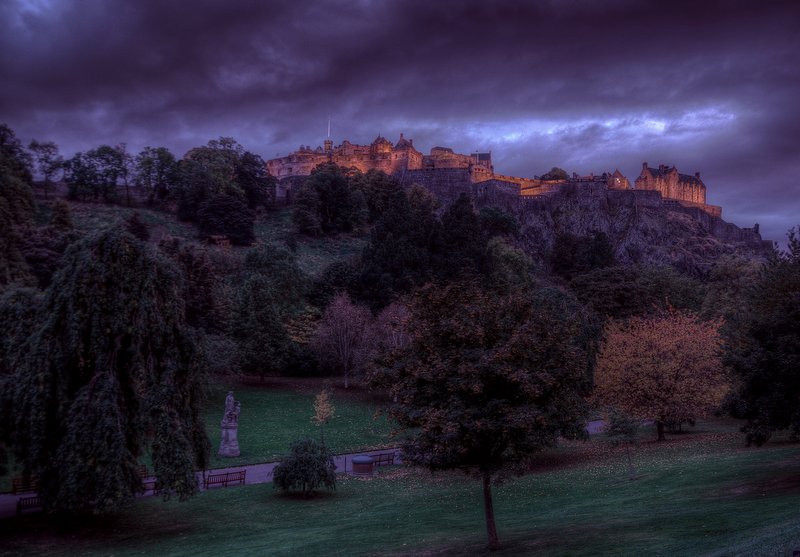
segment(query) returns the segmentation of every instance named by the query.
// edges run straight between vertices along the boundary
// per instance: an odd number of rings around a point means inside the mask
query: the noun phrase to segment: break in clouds
[[[0,115],[26,144],[31,139],[56,141],[66,155],[105,143],[126,142],[134,152],[146,145],[165,145],[177,153],[226,134],[266,159],[324,139],[330,115],[334,141],[370,142],[379,133],[394,141],[404,131],[423,152],[438,144],[461,151],[492,150],[497,171],[530,177],[556,166],[582,173],[619,169],[633,179],[644,162],[674,164],[684,173],[700,172],[708,187],[709,203],[723,205],[725,219],[745,227],[759,221],[764,238],[783,240],[786,229],[800,222],[800,159],[800,9],[793,1],[608,1],[363,1],[299,2],[120,0],[12,0],[0,3]]]

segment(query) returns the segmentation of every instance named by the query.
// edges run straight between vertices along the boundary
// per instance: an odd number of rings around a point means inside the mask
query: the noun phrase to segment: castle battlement
[[[475,173],[477,182],[483,176],[489,178],[493,172],[491,153],[475,153],[468,155],[455,153],[450,147],[433,147],[428,155],[424,155],[414,147],[413,140],[406,139],[401,132],[399,140],[394,144],[380,135],[369,145],[354,144],[346,140],[334,147],[331,140],[325,140],[325,146],[313,149],[309,146],[302,146],[296,151],[286,156],[267,161],[267,170],[278,179],[290,177],[310,175],[312,170],[320,164],[331,162],[347,168],[355,168],[362,172],[378,170],[394,175],[398,175],[410,170],[467,169]]]
[[[324,145],[313,148],[304,144],[292,154],[267,161],[267,171],[286,185],[278,190],[279,197],[286,197],[292,183],[310,174],[320,164],[333,163],[346,168],[354,168],[362,172],[377,170],[400,177],[407,184],[418,183],[441,195],[463,190],[470,183],[499,188],[506,194],[513,191],[518,197],[531,198],[548,194],[571,184],[599,184],[612,190],[655,191],[670,205],[699,209],[714,217],[721,217],[722,208],[706,204],[706,187],[697,172],[694,176],[679,173],[674,166],[661,165],[653,169],[645,162],[633,188],[627,178],[618,170],[583,176],[576,175],[556,180],[510,176],[495,173],[490,152],[478,152],[470,154],[461,154],[448,147],[434,146],[427,155],[421,153],[403,133],[395,144],[380,135],[369,145],[354,144],[346,140],[334,147],[332,140],[326,138]]]

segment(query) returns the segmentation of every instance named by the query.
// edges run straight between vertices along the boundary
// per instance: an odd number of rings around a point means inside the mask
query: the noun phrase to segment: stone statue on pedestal
[[[221,441],[218,455],[225,457],[235,457],[240,455],[240,451],[238,441],[238,419],[240,412],[240,402],[235,400],[232,391],[229,391],[226,398],[225,405],[225,410],[221,424]]]

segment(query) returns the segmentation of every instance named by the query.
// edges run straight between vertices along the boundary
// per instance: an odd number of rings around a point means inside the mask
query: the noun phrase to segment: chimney
[[[700,179],[700,172],[695,172],[695,177],[698,179]]]
[[[643,171],[648,169],[648,163],[643,161],[642,168]]]

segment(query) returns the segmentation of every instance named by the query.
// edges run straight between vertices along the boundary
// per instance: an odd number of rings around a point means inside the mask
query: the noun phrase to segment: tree
[[[274,204],[277,180],[267,172],[265,163],[261,157],[246,151],[239,157],[236,170],[236,181],[243,191],[249,208],[254,209],[261,207],[270,207]]]
[[[217,140],[210,140],[206,146],[191,148],[179,163],[175,189],[178,202],[178,217],[190,221],[196,220],[199,207],[212,196],[225,195],[239,199],[251,209],[261,206],[270,206],[274,198],[275,180],[267,174],[263,160],[258,156],[248,152],[231,137],[222,137]]]
[[[305,499],[320,485],[335,490],[335,465],[332,454],[323,444],[318,444],[309,437],[295,442],[291,447],[291,454],[282,459],[273,471],[273,487],[284,491],[299,490]]]
[[[549,289],[500,295],[484,289],[475,281],[425,287],[414,300],[410,325],[411,343],[388,362],[393,379],[392,394],[396,399],[389,412],[408,435],[404,447],[405,458],[433,470],[456,469],[477,473],[483,483],[484,507],[489,547],[494,549],[500,546],[494,519],[491,484],[499,475],[519,470],[535,452],[555,444],[560,435],[577,436],[583,425],[583,397],[588,390],[587,348],[584,332],[585,319],[578,303],[560,290]]]
[[[320,439],[321,445],[325,446],[324,437],[324,427],[335,415],[335,408],[331,402],[330,393],[324,389],[315,397],[314,408],[314,415],[312,418],[312,422],[320,428]]]
[[[407,293],[429,281],[433,277],[434,257],[440,243],[441,225],[435,213],[439,203],[434,196],[419,186],[414,186],[408,192],[400,191],[393,194],[388,206],[371,231],[369,242],[362,254],[362,269],[359,288],[360,297],[368,301],[372,307],[384,307],[398,296]]]
[[[208,254],[207,249],[193,242],[181,240],[177,238],[168,237],[161,240],[158,245],[159,251],[172,261],[180,269],[183,276],[183,289],[182,298],[185,302],[186,314],[186,321],[189,326],[201,329],[207,332],[219,332],[225,329],[227,318],[220,309],[222,296],[215,290],[219,280]]]
[[[357,173],[351,180],[352,187],[358,190],[363,194],[369,213],[368,222],[373,223],[381,216],[388,206],[392,196],[402,189],[400,182],[394,177],[389,175],[382,171],[374,169],[371,169],[364,174]]]
[[[324,233],[351,232],[367,220],[368,210],[363,193],[351,185],[351,179],[343,168],[331,163],[326,163],[315,168],[302,186],[297,198],[295,224],[300,232],[312,234]]]
[[[669,267],[653,266],[616,266],[597,268],[575,276],[571,279],[569,285],[579,299],[589,306],[600,316],[623,319],[636,315],[644,315],[661,312],[670,307],[695,311],[700,309],[704,293],[704,288],[702,283]]]
[[[579,274],[612,266],[615,261],[614,249],[610,239],[604,232],[595,231],[589,236],[577,236],[568,232],[561,233],[556,236],[550,256],[550,262],[553,272],[567,279]]]
[[[153,204],[157,200],[162,201],[168,196],[175,186],[178,178],[178,164],[173,154],[166,147],[151,147],[147,146],[136,156],[134,164],[134,183],[145,192],[148,204]]]
[[[438,247],[437,267],[436,272],[439,277],[445,280],[449,280],[464,274],[476,274],[485,273],[487,269],[487,257],[486,250],[487,238],[482,232],[478,217],[468,196],[462,193],[456,201],[450,205],[442,216],[440,243]]]
[[[740,329],[732,331],[727,358],[738,380],[738,387],[729,404],[733,416],[748,420],[744,430],[747,435],[747,442],[761,445],[767,441],[774,431],[788,429],[794,441],[800,438],[800,249],[799,228],[792,228],[788,234],[788,251],[776,252],[744,297],[744,308]]]
[[[237,197],[222,194],[212,197],[200,204],[197,213],[197,222],[200,238],[207,241],[214,236],[225,236],[233,245],[251,245],[255,238],[254,229],[254,213]]]
[[[558,167],[552,167],[549,171],[539,177],[544,180],[567,180],[569,177],[568,173],[564,170]]]
[[[31,282],[30,271],[21,252],[20,228],[28,226],[32,223],[35,210],[31,185],[31,177],[29,169],[30,157],[24,150],[12,130],[2,123],[0,129],[0,287],[16,282],[26,284]]]
[[[516,237],[519,233],[520,224],[515,217],[502,209],[495,207],[483,207],[480,211],[478,216],[481,228],[487,237],[502,236],[509,236]]]
[[[196,469],[206,467],[209,446],[202,417],[202,392],[195,341],[185,326],[180,273],[148,247],[118,227],[96,233],[72,246],[45,296],[33,333],[26,339],[14,378],[5,385],[10,389],[12,445],[25,472],[37,474],[46,511],[112,513],[132,502],[136,493],[142,491],[137,469],[139,458],[149,452],[160,489],[166,498],[175,494],[182,500],[197,492]]]
[[[57,172],[62,169],[64,161],[63,157],[59,153],[57,145],[53,142],[45,142],[41,143],[35,140],[29,144],[29,149],[32,153],[37,168],[40,174],[43,178],[43,187],[45,194],[46,199],[51,185],[51,181]]]
[[[335,296],[325,311],[312,341],[312,346],[320,359],[336,372],[344,376],[344,387],[348,389],[350,375],[355,371],[359,370],[365,362],[368,350],[368,325],[372,317],[367,308],[353,304],[347,294],[341,293]]]
[[[112,202],[117,200],[117,186],[121,181],[127,190],[130,167],[130,157],[123,143],[115,147],[102,145],[85,153],[78,152],[70,159],[64,162],[65,176],[68,186],[68,196],[72,199]]]
[[[625,448],[628,470],[629,481],[637,479],[636,469],[633,463],[631,451],[631,445],[635,444],[637,440],[637,435],[640,425],[640,421],[612,407],[606,417],[606,424],[604,430],[604,434],[611,442],[615,446],[622,444]]]
[[[308,285],[308,278],[298,265],[296,256],[284,248],[269,244],[265,244],[256,248],[248,250],[244,263],[244,272],[250,275],[259,275],[268,279],[276,295],[275,303],[279,306],[279,311],[282,317],[287,317],[298,312],[303,306]]]
[[[267,375],[280,373],[286,366],[290,357],[289,337],[282,321],[282,306],[280,295],[270,280],[265,276],[255,274],[246,280],[239,289],[232,327],[232,335],[238,344],[241,367],[243,371],[259,375],[262,379]]]
[[[727,387],[721,360],[722,340],[719,333],[721,321],[701,321],[695,313],[670,309],[662,314],[645,317],[634,317],[625,322],[609,321],[606,325],[595,371],[595,400],[602,405],[615,407],[638,420],[651,420],[656,423],[659,442],[664,439],[664,425],[669,422],[680,423],[706,414],[715,409],[723,400]]]

